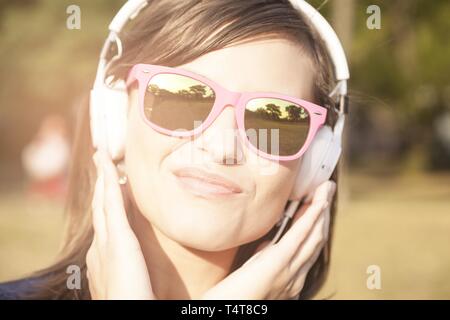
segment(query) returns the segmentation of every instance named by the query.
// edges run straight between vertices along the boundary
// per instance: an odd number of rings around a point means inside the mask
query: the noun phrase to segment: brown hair
[[[266,38],[285,38],[297,43],[312,60],[316,69],[314,92],[315,102],[322,105],[331,105],[328,95],[333,85],[330,60],[323,44],[298,11],[294,9],[288,0],[186,0],[182,1],[170,0],[153,0],[121,35],[125,53],[110,69],[110,73],[117,78],[125,78],[130,67],[137,63],[147,63],[174,66],[184,64],[212,51],[243,42]],[[96,176],[96,172],[92,160],[93,150],[90,139],[88,103],[87,98],[78,114],[70,173],[69,194],[66,206],[67,222],[66,233],[59,260],[52,266],[37,273],[43,279],[31,294],[30,298],[51,299],[90,299],[85,271],[86,267],[85,257],[93,238],[91,215],[91,202]],[[300,298],[311,298],[322,285],[328,272],[330,243],[329,240],[307,276]],[[261,241],[273,236],[275,229],[254,242],[241,246],[232,269],[236,269],[248,259]],[[82,271],[81,290],[68,290],[66,284],[68,275],[65,268],[70,265],[79,265]],[[332,229],[337,201],[332,201],[330,233]],[[330,116],[327,120],[329,124],[334,124],[334,115],[329,111]],[[336,181],[337,172],[333,176]]]

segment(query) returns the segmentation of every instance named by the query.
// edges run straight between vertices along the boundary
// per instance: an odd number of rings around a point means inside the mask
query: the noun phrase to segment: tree
[[[274,120],[278,120],[281,118],[281,114],[280,107],[272,103],[266,105],[266,110],[270,118],[270,119]]]
[[[296,121],[300,120],[301,116],[301,111],[305,112],[304,111],[303,108],[299,108],[299,107],[294,105],[290,105],[286,107],[286,111],[288,112],[288,120],[292,121]]]
[[[189,87],[189,91],[191,92],[193,98],[195,99],[199,99],[203,98],[206,94],[206,86],[202,85],[198,84],[200,85],[194,85]]]

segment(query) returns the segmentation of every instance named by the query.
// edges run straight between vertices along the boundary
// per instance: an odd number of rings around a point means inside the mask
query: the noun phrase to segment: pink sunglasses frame
[[[241,138],[247,147],[258,155],[269,160],[280,161],[289,161],[297,159],[303,155],[310,145],[317,132],[326,121],[327,108],[321,106],[301,99],[281,94],[270,92],[236,92],[228,90],[217,83],[201,75],[183,69],[157,65],[145,64],[136,64],[131,68],[126,82],[127,88],[132,85],[135,81],[138,81],[138,102],[141,115],[144,121],[157,132],[174,137],[190,137],[201,133],[208,128],[219,115],[226,106],[233,106],[235,111],[235,116]],[[174,131],[163,128],[149,121],[145,115],[144,108],[144,99],[148,84],[152,77],[161,73],[167,73],[187,76],[204,83],[214,90],[216,98],[209,114],[202,124],[193,130],[185,131]],[[288,156],[281,156],[269,154],[260,150],[252,144],[246,135],[244,117],[246,105],[248,101],[256,98],[276,98],[286,100],[302,106],[308,111],[310,118],[310,122],[309,131],[306,140],[301,148],[296,154]]]

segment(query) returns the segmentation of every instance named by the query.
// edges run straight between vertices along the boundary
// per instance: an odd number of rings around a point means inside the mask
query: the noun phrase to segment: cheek
[[[294,182],[296,174],[298,171],[298,161],[292,162],[288,165],[279,165],[277,170],[273,173],[268,175],[259,175],[255,173],[257,187],[255,197],[250,208],[249,208],[246,234],[249,239],[248,241],[252,241],[266,234],[282,216],[286,204],[289,198]]]
[[[142,120],[139,114],[134,107],[130,112],[127,129],[127,135],[125,153],[125,164],[128,177],[134,200],[140,211],[148,218],[152,214],[157,214],[161,211],[158,208],[157,194],[160,169],[163,159],[171,152],[174,142],[171,138],[160,134],[155,131]]]
[[[133,108],[130,112],[127,128],[126,150],[125,153],[127,168],[129,172],[131,171],[146,175],[148,171],[153,171],[158,164],[159,164],[165,153],[169,152],[171,146],[167,141],[165,136],[159,134],[146,124],[141,117],[136,108]]]

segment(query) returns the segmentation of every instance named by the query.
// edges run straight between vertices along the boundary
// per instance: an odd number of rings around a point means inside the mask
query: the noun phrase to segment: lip
[[[220,175],[209,172],[199,168],[189,167],[185,167],[173,171],[173,173],[181,185],[196,195],[205,196],[211,195],[212,196],[226,196],[235,195],[243,192],[242,188],[236,183]]]

